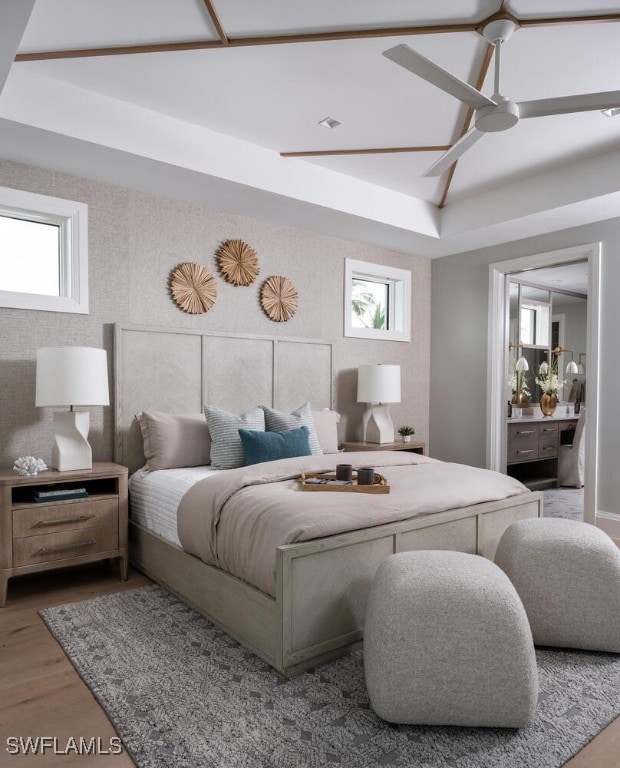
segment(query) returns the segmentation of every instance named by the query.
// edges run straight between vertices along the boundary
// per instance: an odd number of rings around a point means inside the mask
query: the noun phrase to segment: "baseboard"
[[[596,526],[600,528],[613,538],[620,541],[620,515],[613,513],[602,511],[597,511],[595,520]]]

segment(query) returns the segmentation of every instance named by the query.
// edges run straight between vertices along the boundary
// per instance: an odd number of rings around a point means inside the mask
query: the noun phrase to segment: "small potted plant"
[[[398,434],[402,436],[403,442],[411,442],[411,436],[415,434],[415,429],[409,426],[401,426],[398,430]]]

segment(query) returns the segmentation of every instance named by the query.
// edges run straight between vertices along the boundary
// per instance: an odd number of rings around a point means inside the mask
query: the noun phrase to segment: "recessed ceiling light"
[[[620,107],[616,107],[614,108],[610,108],[603,110],[602,109],[602,114],[606,116],[607,117],[612,117],[616,116],[620,114]]]
[[[549,282],[556,284],[564,283],[563,282],[563,280],[561,279],[553,279]]]
[[[331,117],[326,117],[326,118],[318,122],[318,125],[330,129],[336,128],[341,125],[341,122]]]

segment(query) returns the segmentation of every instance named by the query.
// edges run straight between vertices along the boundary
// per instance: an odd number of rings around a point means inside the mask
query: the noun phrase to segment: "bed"
[[[245,573],[235,574],[184,550],[170,534],[175,524],[168,520],[168,531],[151,527],[136,514],[130,518],[130,558],[133,564],[228,632],[287,677],[327,661],[361,643],[368,588],[378,564],[391,553],[415,549],[453,549],[493,557],[500,536],[512,521],[541,515],[541,496],[516,486],[506,497],[474,503],[461,499],[458,506],[429,511],[428,507],[415,517],[403,515],[387,522],[375,517],[368,518],[366,526],[276,545],[263,559],[273,558],[273,582],[252,583]],[[286,411],[309,399],[317,409],[332,407],[332,345],[324,341],[208,333],[117,325],[115,331],[116,431],[116,459],[135,473],[144,462],[142,439],[134,414],[144,410],[178,413],[200,413],[204,402],[216,403],[237,414],[261,402]],[[291,464],[276,481],[299,495],[297,476],[302,465],[309,470],[333,468],[343,455],[309,456],[307,461],[284,459]],[[246,470],[224,470],[218,474],[202,468],[212,479],[203,480],[198,469],[183,469],[185,489],[212,482],[224,489]],[[395,474],[399,462],[429,473],[433,460],[407,453],[395,460],[381,454],[371,459],[378,468],[384,459],[386,475]],[[371,456],[348,453],[345,458],[352,464],[369,463]],[[305,497],[328,498],[345,494],[305,493]],[[151,474],[160,485],[159,496],[167,481],[157,472]],[[139,498],[137,485],[129,498]],[[245,494],[244,484],[232,492]]]

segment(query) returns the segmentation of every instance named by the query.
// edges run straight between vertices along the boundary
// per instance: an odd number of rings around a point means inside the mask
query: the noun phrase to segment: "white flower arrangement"
[[[24,457],[21,457],[15,460],[13,468],[20,476],[29,476],[36,475],[41,471],[47,470],[47,466],[43,460],[32,456],[28,456]]]
[[[556,358],[542,373],[539,366],[538,374],[535,379],[536,384],[540,387],[543,392],[547,394],[557,394],[558,390],[565,382],[564,380],[560,380],[558,374],[558,363]]]

